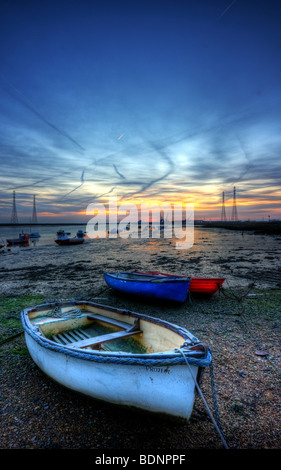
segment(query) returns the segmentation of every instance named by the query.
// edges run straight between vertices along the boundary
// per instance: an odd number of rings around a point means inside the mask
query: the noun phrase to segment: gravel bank
[[[280,382],[281,359],[280,354],[281,290],[251,290],[256,296],[246,296],[248,290],[244,288],[234,292],[228,289],[210,299],[193,298],[192,302],[179,306],[168,305],[164,306],[128,299],[115,294],[107,287],[97,301],[106,305],[115,305],[170,320],[187,328],[203,341],[209,344],[214,354],[215,375],[220,414],[225,439],[230,449],[281,449],[280,426],[281,389]],[[223,449],[222,443],[199,396],[196,399],[193,415],[189,423],[183,426],[164,420],[152,415],[136,412],[86,398],[63,388],[44,375],[33,362],[26,349],[23,335],[18,335],[1,344],[1,399],[0,448],[5,449],[80,449],[161,450]],[[39,298],[13,297],[1,297],[1,336],[4,340],[8,335],[20,332],[19,315],[20,309],[28,304],[38,303]],[[205,372],[202,388],[205,397],[212,410],[212,394],[209,371]],[[77,298],[83,293],[77,289]]]
[[[200,397],[196,399],[191,421],[183,426],[143,413],[138,413],[83,397],[61,387],[41,372],[30,358],[21,331],[20,312],[22,308],[53,299],[91,299],[102,304],[125,308],[164,319],[185,327],[211,347],[214,359],[215,377],[221,422],[226,442],[230,449],[281,449],[281,397],[280,376],[281,366],[280,343],[281,313],[281,288],[280,277],[281,239],[256,235],[196,230],[194,247],[189,251],[175,250],[172,241],[145,241],[87,240],[83,249],[66,251],[51,242],[36,247],[2,256],[0,270],[1,293],[0,298],[0,343],[0,365],[0,449],[88,449],[96,452],[118,450],[121,454],[130,451],[164,451],[223,450],[223,445]],[[195,298],[180,306],[156,304],[118,296],[106,286],[102,276],[105,270],[128,270],[136,268],[144,270],[151,269],[193,275],[223,275],[227,278],[223,291],[209,299]],[[212,411],[212,393],[209,370],[206,371],[202,385],[203,393]],[[255,281],[255,287],[248,286]]]

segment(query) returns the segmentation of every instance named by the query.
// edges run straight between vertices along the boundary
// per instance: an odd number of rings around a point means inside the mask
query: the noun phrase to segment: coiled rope
[[[205,399],[197,381],[193,374],[189,363],[183,350],[179,348],[175,348],[175,350],[179,351],[182,355],[189,369],[192,378],[195,384],[197,390],[201,397],[209,415],[222,441],[223,445],[226,449],[229,449],[223,435],[221,428],[221,424],[220,420],[217,400],[215,384],[214,375],[213,362],[209,363],[210,369],[211,381],[212,389],[212,393],[217,421],[215,420],[211,411]]]
[[[63,313],[61,309],[58,305],[54,307],[51,312],[52,317],[57,318],[65,318],[65,317],[69,318],[69,319],[78,317],[78,316],[82,315],[82,313],[80,309],[75,307],[64,312]]]

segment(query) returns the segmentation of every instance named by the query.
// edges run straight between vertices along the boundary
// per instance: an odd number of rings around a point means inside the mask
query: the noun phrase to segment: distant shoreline
[[[87,225],[87,222],[83,223],[36,223],[38,224],[22,223],[15,224],[9,223],[0,223],[0,227],[8,226],[11,227],[24,227],[29,226],[31,225],[32,227],[49,226],[68,226],[72,225],[76,226]]]
[[[224,221],[226,222],[220,221],[215,222],[204,222],[197,224],[203,227],[214,228],[221,228],[231,230],[242,231],[252,231],[258,234],[264,234],[281,235],[281,221],[266,221],[268,222],[260,221]]]
[[[193,225],[208,228],[220,228],[229,230],[244,231],[252,231],[258,234],[264,234],[281,235],[281,221],[215,221],[211,221],[195,220]],[[55,223],[44,223],[32,224],[32,227],[49,226],[83,226],[87,225],[87,222],[82,223],[68,222],[59,222]],[[25,227],[31,225],[28,223],[21,223],[17,224],[7,223],[0,223],[0,227]],[[184,220],[183,222],[183,228],[185,225]]]

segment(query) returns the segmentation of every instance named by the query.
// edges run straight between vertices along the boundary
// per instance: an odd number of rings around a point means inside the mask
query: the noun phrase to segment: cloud
[[[221,19],[227,12],[236,2],[236,0],[233,0],[223,11],[220,16]]]
[[[76,191],[77,190],[81,187],[83,186],[84,182],[84,176],[85,170],[83,170],[81,176],[81,184],[76,187],[72,190],[63,196],[62,199],[64,199],[69,195]]]
[[[124,175],[120,173],[118,169],[114,163],[113,166],[113,167],[115,171],[122,179],[126,179]]]
[[[37,117],[41,121],[51,128],[53,130],[58,133],[69,141],[73,144],[80,150],[84,151],[85,150],[76,140],[63,130],[47,119],[43,116],[41,112],[37,110],[23,94],[23,93],[10,82],[1,74],[2,80],[5,80],[6,86],[6,90],[9,94],[12,97]]]

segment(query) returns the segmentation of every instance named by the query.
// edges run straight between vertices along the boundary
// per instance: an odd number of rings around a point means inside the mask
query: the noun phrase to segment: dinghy
[[[190,419],[195,397],[195,387],[199,380],[203,369],[211,364],[212,358],[209,348],[187,330],[166,321],[130,311],[113,308],[85,301],[64,301],[59,305],[53,304],[45,304],[23,310],[21,316],[27,347],[32,358],[39,368],[54,380],[72,390],[96,399],[185,420]]]
[[[188,294],[190,279],[176,276],[162,277],[150,274],[138,273],[118,272],[120,273],[104,273],[104,278],[108,286],[120,292],[131,295],[135,295],[148,298],[181,302],[185,302]]]
[[[221,288],[225,278],[221,277],[220,278],[198,277],[191,277],[190,279],[189,292],[197,294],[213,295],[215,293]],[[161,277],[165,277],[175,276],[175,275],[153,271],[144,272],[136,270],[135,273],[137,273],[149,275],[153,275]],[[184,278],[189,276],[177,276]]]

